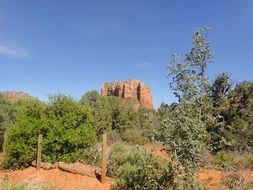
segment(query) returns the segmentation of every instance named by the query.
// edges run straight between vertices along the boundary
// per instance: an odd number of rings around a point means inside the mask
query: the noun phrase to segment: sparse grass
[[[220,169],[230,171],[235,171],[239,169],[253,169],[253,154],[249,153],[241,154],[241,155],[233,153],[226,152],[220,151],[222,152],[218,152],[213,158],[211,162],[212,165],[219,168]]]
[[[29,183],[21,182],[13,182],[11,181],[7,178],[1,178],[0,181],[0,190],[59,190],[58,188],[53,185],[39,182],[33,182]]]

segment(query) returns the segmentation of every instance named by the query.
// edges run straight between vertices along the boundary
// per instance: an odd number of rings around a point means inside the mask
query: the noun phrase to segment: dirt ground
[[[110,190],[110,187],[114,180],[107,178],[106,184],[101,184],[97,178],[93,177],[83,176],[78,174],[74,174],[57,169],[45,170],[41,168],[38,172],[34,167],[30,167],[23,170],[7,171],[0,170],[0,177],[8,177],[10,180],[20,182],[20,181],[29,183],[34,182],[43,182],[55,185],[62,190]],[[196,179],[202,184],[209,190],[227,190],[228,188],[223,185],[223,181],[226,176],[231,173],[221,171],[216,169],[211,169],[203,168],[195,175]],[[144,146],[153,152],[157,155],[165,159],[170,160],[170,156],[164,151],[164,147],[151,144]],[[247,170],[243,170],[241,171],[237,171],[237,174],[243,177],[246,182],[253,182],[253,171]]]
[[[166,153],[165,147],[156,145],[149,143],[145,145],[145,148],[149,150],[155,154],[156,155],[166,160],[170,161],[171,159],[167,152]]]
[[[44,182],[49,184],[53,184],[55,185],[62,190],[110,190],[110,179],[107,179],[107,180],[105,184],[101,184],[99,180],[95,178],[80,175],[76,174],[72,174],[68,172],[61,171],[60,169],[56,169],[48,170],[40,169],[38,172],[34,167],[30,167],[23,170],[7,171],[0,171],[0,177],[7,177],[11,180],[13,181],[20,182],[20,181],[29,183],[32,182]]]
[[[224,180],[226,177],[227,176],[233,173],[235,173],[243,179],[243,181],[242,185],[248,183],[253,182],[253,171],[249,170],[241,170],[234,172],[226,172],[215,169],[202,169],[195,175],[198,181],[202,184],[209,190],[228,190],[229,188],[225,186],[224,185]]]
[[[230,174],[232,173],[230,172],[226,172],[216,169],[202,168],[204,169],[199,170],[195,175],[196,179],[209,190],[228,190],[228,187],[224,186],[224,178]],[[169,161],[171,161],[171,158],[165,150],[165,147],[152,144],[146,144],[145,147],[146,148],[151,151],[155,154]],[[239,171],[236,171],[237,175],[241,176],[244,180],[244,184],[245,183],[253,182],[253,171],[247,170],[243,170]]]

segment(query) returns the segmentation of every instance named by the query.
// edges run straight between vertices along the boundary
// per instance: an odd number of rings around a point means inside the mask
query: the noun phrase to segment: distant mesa
[[[20,91],[3,91],[5,92],[0,92],[0,96],[1,95],[10,100],[13,101],[25,100],[33,98],[32,96],[31,96],[27,93]]]
[[[151,92],[150,88],[141,81],[139,80],[131,79],[131,80],[112,82],[105,82],[102,84],[101,93],[102,96],[114,96],[122,98],[131,98],[136,99],[137,104],[138,104],[143,107],[150,109],[153,109],[153,104]]]

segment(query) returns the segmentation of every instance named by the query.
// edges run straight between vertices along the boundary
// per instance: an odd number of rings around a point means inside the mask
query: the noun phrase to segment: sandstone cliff
[[[142,82],[141,81],[132,79],[132,80],[121,81],[115,82],[107,82],[103,83],[101,90],[101,95],[104,96],[114,96],[124,98],[131,98],[136,99],[136,102],[142,106],[146,108],[152,109],[153,107],[152,97],[151,92],[149,87]]]
[[[20,91],[6,91],[4,92],[0,92],[0,95],[3,96],[8,99],[12,101],[16,101],[29,99],[34,98],[27,93]]]

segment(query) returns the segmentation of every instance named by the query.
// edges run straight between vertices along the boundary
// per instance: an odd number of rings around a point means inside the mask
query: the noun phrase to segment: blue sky
[[[92,89],[100,90],[103,81],[114,81],[135,78],[143,81],[151,87],[155,106],[159,106],[161,102],[172,103],[175,99],[173,94],[169,87],[169,81],[167,77],[166,65],[169,61],[171,54],[175,52],[185,52],[189,49],[192,39],[192,34],[195,28],[207,25],[211,27],[209,38],[215,57],[208,70],[209,77],[213,79],[219,72],[228,72],[235,81],[253,80],[253,0],[247,0],[119,0],[95,0],[91,1],[85,0],[42,0],[38,1],[28,0],[0,0],[0,91],[14,90],[27,92],[43,100],[47,100],[48,94],[59,93],[64,93],[78,98],[85,92]]]

